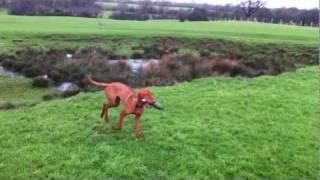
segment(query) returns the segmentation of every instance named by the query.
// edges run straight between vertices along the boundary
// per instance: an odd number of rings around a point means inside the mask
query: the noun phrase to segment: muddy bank
[[[317,60],[317,50],[312,48],[293,46],[283,46],[266,44],[262,45],[251,45],[231,42],[207,40],[189,41],[172,38],[159,38],[150,43],[144,43],[136,44],[131,47],[131,56],[127,57],[116,55],[115,52],[97,47],[79,48],[70,48],[60,49],[50,48],[46,50],[42,50],[29,48],[23,49],[10,54],[0,54],[0,62],[2,66],[11,71],[20,73],[27,77],[32,78],[41,75],[47,75],[52,83],[57,86],[65,82],[73,83],[84,90],[88,88],[88,83],[85,78],[85,74],[91,74],[98,80],[108,82],[117,81],[126,83],[134,87],[156,85],[168,85],[183,81],[189,81],[195,78],[220,75],[229,76],[239,76],[254,77],[265,74],[276,75],[283,72],[295,70],[296,67],[316,64]]]

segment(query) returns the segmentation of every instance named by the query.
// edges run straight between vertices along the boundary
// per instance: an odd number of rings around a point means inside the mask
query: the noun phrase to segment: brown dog
[[[150,89],[148,88],[143,88],[136,91],[124,84],[116,82],[112,83],[103,83],[95,81],[89,76],[87,76],[88,81],[99,88],[104,88],[105,94],[107,98],[107,102],[103,105],[102,110],[101,117],[104,117],[106,123],[109,123],[108,110],[109,108],[116,107],[120,104],[120,101],[122,101],[124,105],[124,110],[120,113],[120,117],[118,123],[111,127],[115,130],[121,130],[123,125],[125,116],[131,114],[135,114],[135,134],[137,138],[144,136],[141,131],[141,121],[140,119],[144,111],[144,107],[150,108],[152,106],[156,108],[161,109],[161,105],[156,101]]]

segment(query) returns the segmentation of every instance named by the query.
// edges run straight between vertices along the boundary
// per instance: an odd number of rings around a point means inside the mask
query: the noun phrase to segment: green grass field
[[[285,73],[279,76],[265,76],[254,79],[218,77],[201,79],[188,83],[183,83],[170,87],[161,87],[153,88],[155,95],[166,107],[165,111],[146,110],[142,125],[145,136],[144,140],[135,140],[133,130],[134,118],[128,118],[122,132],[115,132],[99,118],[100,109],[104,99],[102,92],[81,94],[69,99],[42,103],[34,107],[23,107],[17,110],[0,112],[0,179],[161,179],[230,179],[236,177],[242,179],[316,179],[318,172],[318,163],[317,156],[319,145],[317,137],[319,105],[317,97],[319,84],[318,77],[319,71],[317,67],[310,67],[289,73]],[[121,109],[111,110],[111,119],[114,124]]]
[[[107,44],[110,37],[133,39],[168,36],[184,38],[191,38],[222,39],[238,41],[250,43],[273,43],[302,44],[314,47],[318,45],[318,29],[316,28],[266,24],[261,23],[229,21],[229,22],[222,21],[206,22],[186,22],[182,23],[174,20],[133,21],[123,21],[107,19],[97,19],[70,17],[41,17],[19,16],[10,16],[4,13],[0,13],[0,48],[1,50],[19,47],[40,46],[47,46],[80,45],[82,39],[86,45]]]

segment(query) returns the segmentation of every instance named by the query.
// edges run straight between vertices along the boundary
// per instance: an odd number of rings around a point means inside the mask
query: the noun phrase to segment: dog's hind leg
[[[113,107],[117,107],[120,103],[120,99],[121,98],[117,97],[114,99],[109,98],[108,103],[105,103],[103,106],[102,112],[101,115],[102,119],[104,117],[105,122],[108,123],[109,121],[109,116],[108,109]]]
[[[103,118],[105,113],[105,109],[107,105],[108,104],[104,103],[102,108],[101,117],[102,118]]]

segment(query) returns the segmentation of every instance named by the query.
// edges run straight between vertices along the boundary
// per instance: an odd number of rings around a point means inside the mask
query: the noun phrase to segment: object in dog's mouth
[[[157,102],[152,105],[152,106],[157,109],[160,110],[164,110],[164,109],[163,105],[158,102]]]

